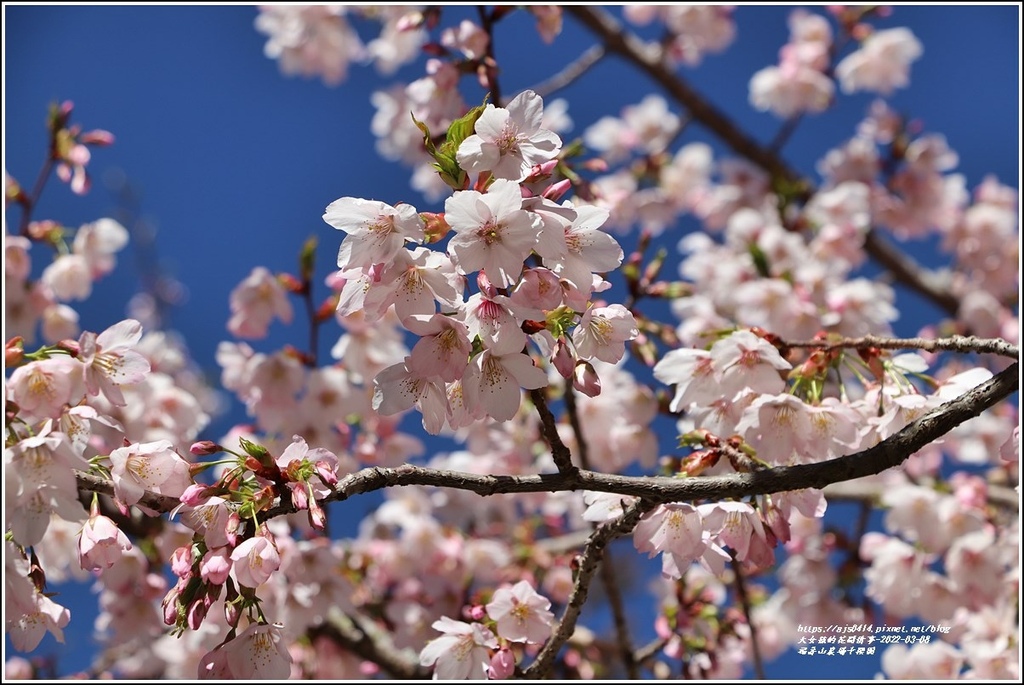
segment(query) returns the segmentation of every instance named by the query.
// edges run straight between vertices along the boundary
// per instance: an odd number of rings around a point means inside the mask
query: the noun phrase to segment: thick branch
[[[576,622],[587,598],[590,582],[601,560],[605,547],[611,540],[631,532],[645,512],[652,510],[657,503],[644,500],[639,500],[631,505],[618,520],[604,525],[593,532],[580,558],[576,580],[567,605],[552,637],[546,642],[533,663],[523,671],[524,678],[536,679],[548,676],[555,658],[561,648],[571,636],[575,628]]]
[[[657,502],[678,501],[718,500],[810,488],[823,488],[830,484],[877,474],[900,464],[909,456],[1018,390],[1019,365],[1015,363],[958,398],[945,403],[873,447],[837,459],[795,466],[769,468],[750,473],[711,477],[674,478],[670,477],[634,477],[575,470],[551,474],[515,476],[475,474],[405,465],[397,468],[370,467],[345,477],[323,502],[340,501],[362,493],[395,486],[423,485],[472,491],[482,496],[504,493],[588,490],[640,497]],[[114,490],[111,482],[78,472],[79,485],[82,489],[110,494]],[[174,498],[149,494],[143,501],[148,507],[161,511],[168,511],[179,503]],[[264,519],[295,512],[289,500],[262,513]]]
[[[682,106],[688,109],[692,117],[728,145],[737,153],[763,169],[775,180],[782,180],[793,186],[803,198],[810,197],[815,191],[813,183],[786,164],[773,148],[762,145],[749,136],[670,68],[665,62],[661,48],[646,43],[632,33],[625,31],[605,10],[586,5],[567,5],[564,10],[574,16],[600,39],[608,52],[618,54],[648,75]],[[866,236],[864,247],[867,253],[886,268],[901,282],[926,297],[952,316],[958,311],[958,300],[948,289],[945,279],[917,264],[914,260],[895,249],[871,229]]]

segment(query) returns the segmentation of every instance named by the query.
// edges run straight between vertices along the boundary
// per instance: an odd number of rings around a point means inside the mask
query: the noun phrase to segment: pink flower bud
[[[172,553],[170,562],[172,571],[178,578],[188,578],[192,576],[192,570],[193,558],[191,545],[179,547]]]
[[[113,134],[107,131],[100,129],[96,129],[83,133],[79,138],[80,142],[87,145],[104,146],[109,146],[115,141]]]
[[[489,665],[488,674],[490,679],[507,679],[514,673],[515,667],[515,659],[513,653],[507,647],[503,647],[496,652],[492,657]]]
[[[198,630],[206,616],[209,608],[205,594],[202,599],[195,600],[188,609],[187,614],[187,622],[189,627],[193,630]]]
[[[210,440],[202,440],[192,444],[190,448],[190,453],[195,456],[205,456],[218,453],[224,450],[222,447]]]
[[[179,500],[184,504],[191,506],[198,506],[206,503],[211,495],[209,486],[202,484],[192,484],[186,488],[184,492],[179,496]]]
[[[466,612],[469,618],[474,621],[479,621],[483,620],[486,615],[486,611],[484,606],[480,605],[474,605],[470,607],[467,612]]]
[[[180,595],[180,588],[176,585],[167,593],[162,602],[163,616],[164,623],[169,626],[176,626],[178,615],[178,602]]]
[[[325,511],[319,503],[314,498],[310,498],[310,505],[308,509],[308,516],[311,526],[317,530],[324,531],[326,527],[326,515]]]
[[[291,497],[292,505],[298,510],[303,510],[309,508],[309,495],[304,483],[290,483]]]
[[[579,362],[574,368],[573,387],[589,397],[595,397],[601,393],[601,383],[596,371],[590,362]]]
[[[329,487],[337,486],[338,478],[330,463],[324,460],[315,461],[314,467],[317,474],[323,483]]]
[[[556,342],[555,349],[551,360],[557,370],[562,377],[568,379],[573,377],[576,364],[576,360],[572,351],[564,337],[560,337]]]
[[[226,623],[232,627],[237,627],[239,619],[241,618],[241,610],[238,603],[227,602],[224,606],[224,614]]]
[[[123,552],[131,549],[132,545],[128,539],[112,520],[102,515],[92,515],[86,523],[79,538],[78,553],[81,566],[84,570],[97,571],[109,568],[121,558]]]
[[[547,199],[557,202],[562,196],[572,188],[572,182],[568,179],[565,179],[550,185],[543,191],[542,196]]]

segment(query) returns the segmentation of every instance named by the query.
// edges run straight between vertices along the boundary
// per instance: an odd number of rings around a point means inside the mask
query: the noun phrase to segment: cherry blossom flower
[[[35,649],[48,631],[60,643],[64,642],[63,629],[70,621],[70,611],[54,602],[44,594],[38,591],[29,576],[30,564],[19,547],[9,540],[4,541],[4,604],[5,628],[14,648],[22,652],[29,652]]]
[[[668,351],[654,367],[653,372],[656,379],[668,385],[676,385],[676,391],[670,406],[670,411],[677,412],[685,410],[691,403],[706,405],[717,398],[717,390],[714,385],[715,374],[710,352],[698,349],[682,348]]]
[[[52,263],[45,268],[41,276],[42,282],[50,288],[57,299],[62,301],[73,300],[86,300],[91,294],[93,281],[88,262],[84,256],[75,254],[64,254],[56,257]]]
[[[790,364],[782,358],[777,349],[767,341],[746,330],[740,330],[716,342],[710,350],[713,367],[721,374],[719,378],[720,384],[719,393],[723,396],[730,397],[743,390],[748,389],[761,393],[772,394],[781,392],[786,383],[778,372],[792,368]]]
[[[663,554],[663,576],[680,578],[691,563],[703,555],[707,547],[700,512],[692,505],[680,503],[661,504],[642,519],[634,530],[633,539],[635,548],[641,552],[647,552],[650,558],[659,553]]]
[[[265,583],[280,566],[281,558],[272,535],[265,531],[255,535],[239,544],[231,553],[230,557],[233,562],[231,572],[236,581],[245,587],[256,588]]]
[[[814,444],[810,442],[811,422],[809,407],[797,397],[787,394],[760,396],[748,406],[736,428],[756,450],[759,458],[774,464],[787,464],[800,463],[813,457]]]
[[[464,170],[475,173],[490,171],[495,178],[520,181],[526,178],[533,166],[555,158],[563,143],[557,134],[541,127],[543,112],[543,99],[534,92],[528,90],[518,95],[503,108],[488,104],[476,122],[474,135],[467,137],[460,146],[457,153],[457,161]]]
[[[613,364],[619,361],[625,353],[625,342],[636,338],[639,333],[634,317],[623,305],[614,304],[604,307],[591,307],[583,315],[580,322],[573,332],[572,339],[577,353],[581,359],[587,360],[595,358]]]
[[[423,427],[431,434],[439,433],[444,424],[447,413],[447,397],[443,382],[439,379],[428,379],[417,376],[408,367],[408,362],[404,361],[388,367],[374,377],[374,392],[372,405],[374,410],[386,416],[395,414],[417,405],[423,416]]]
[[[596,272],[605,272],[613,270],[621,265],[623,257],[622,249],[614,238],[600,228],[608,220],[609,212],[605,209],[590,205],[586,205],[576,208],[576,216],[571,225],[564,228],[564,238],[567,249],[565,255],[559,259],[544,259],[544,264],[555,271],[558,276],[565,279],[581,290],[589,290],[592,284],[592,274]]]
[[[119,502],[125,506],[136,505],[147,491],[175,497],[179,497],[192,482],[188,464],[174,449],[171,442],[166,439],[148,443],[135,443],[112,451],[109,456],[115,496]]]
[[[56,512],[64,519],[74,521],[83,520],[85,513],[79,503],[74,469],[88,470],[88,463],[74,451],[66,435],[54,430],[52,420],[47,419],[35,435],[23,439],[5,449],[3,466],[5,491],[4,505],[6,522],[15,540],[25,546],[35,545],[41,540],[51,520],[51,512]]]
[[[544,387],[548,384],[547,376],[543,370],[535,366],[528,354],[514,353],[499,355],[489,350],[485,350],[471,361],[463,381],[463,387],[466,403],[469,407],[478,407],[480,412],[498,421],[509,421],[514,417],[521,403],[521,395],[520,388],[534,389]]]
[[[523,262],[533,249],[540,229],[540,219],[522,209],[522,198],[517,183],[499,179],[494,182],[485,194],[470,190],[457,192],[445,201],[445,218],[455,234],[449,241],[449,251],[453,254],[462,273],[483,270],[497,287],[508,287],[515,282],[523,268]]]
[[[421,338],[415,345],[407,361],[407,366],[410,372],[423,378],[436,376],[449,383],[462,378],[468,364],[472,348],[466,326],[454,318],[435,313],[433,316],[413,316],[403,321],[406,327]]]
[[[875,91],[888,96],[897,88],[905,87],[909,82],[909,64],[921,56],[923,49],[920,43],[909,29],[902,27],[877,31],[868,36],[858,50],[844,58],[835,68],[835,74],[841,85],[843,92],[851,93],[863,90]]]
[[[457,28],[449,28],[442,32],[441,39],[441,44],[450,49],[461,51],[467,59],[473,60],[484,56],[490,41],[488,33],[468,19],[463,19]]]
[[[486,296],[479,292],[468,299],[464,311],[468,337],[472,339],[478,336],[487,348],[496,354],[509,354],[523,351],[529,338],[521,328],[521,319],[517,317],[511,299],[502,295]]]
[[[298,74],[309,76],[320,75],[326,85],[338,85],[347,77],[349,63],[362,58],[364,49],[358,35],[345,18],[346,8],[340,5],[287,6],[283,5],[260,6],[260,12],[255,21],[256,30],[268,36],[264,49],[264,55],[271,59],[278,59],[281,71],[287,75]]]
[[[436,307],[435,302],[442,304],[442,310],[449,311],[461,305],[462,277],[458,275],[449,256],[430,249],[418,247],[412,250],[400,249],[389,263],[360,284],[365,296],[361,307],[357,299],[348,300],[348,283],[339,303],[338,312],[344,315],[361,308],[370,313],[382,314],[393,303],[398,318],[403,320],[410,316],[434,314]]]
[[[116,262],[114,255],[125,247],[129,240],[129,234],[126,228],[112,218],[101,218],[94,222],[82,225],[75,234],[72,249],[73,253],[84,256],[94,278],[108,273],[114,269]]]
[[[382,202],[349,197],[343,197],[329,204],[323,216],[324,221],[333,227],[348,234],[342,243],[338,255],[338,265],[340,269],[367,268],[375,264],[390,262],[408,240],[417,243],[423,240],[424,223],[412,205],[402,204],[395,207]]]
[[[131,549],[132,545],[126,536],[110,518],[94,512],[87,521],[79,537],[78,551],[81,567],[86,570],[95,571],[111,568],[120,558],[122,552]]]
[[[434,666],[434,679],[445,680],[485,679],[490,665],[491,657],[490,650],[498,649],[498,641],[490,630],[478,623],[469,624],[443,616],[432,624],[433,628],[444,634],[426,643],[420,654],[420,664],[427,667]]]
[[[67,356],[56,356],[30,363],[15,369],[8,381],[8,389],[13,399],[23,411],[40,418],[57,418],[61,415],[64,405],[76,403],[84,393],[83,375],[80,362]]]
[[[126,403],[119,386],[139,383],[150,370],[150,364],[148,360],[133,349],[142,337],[141,323],[132,319],[127,319],[111,326],[98,335],[91,332],[84,332],[79,339],[80,358],[84,366],[84,378],[87,391],[91,395],[97,395],[101,392],[112,404],[123,407]]]
[[[245,680],[261,679],[283,681],[290,677],[292,660],[283,638],[280,625],[252,623],[232,640],[216,649],[223,655],[217,659],[232,679]],[[209,678],[214,677],[219,668],[214,667],[205,677]],[[200,675],[203,676],[202,665]]]
[[[897,643],[888,647],[882,655],[882,668],[889,678],[917,680],[949,680],[958,678],[964,661],[964,656],[957,648],[942,641],[935,641],[907,646]]]
[[[270,323],[275,317],[288,325],[292,320],[293,312],[286,289],[275,276],[264,267],[257,266],[231,293],[230,298],[231,317],[228,322],[228,330],[237,337],[255,339],[266,337]]]
[[[491,600],[485,607],[489,617],[495,621],[498,634],[505,639],[515,642],[525,642],[529,644],[541,644],[550,637],[554,616],[550,610],[551,601],[538,594],[526,580],[521,580],[512,586],[500,588],[494,592]]]

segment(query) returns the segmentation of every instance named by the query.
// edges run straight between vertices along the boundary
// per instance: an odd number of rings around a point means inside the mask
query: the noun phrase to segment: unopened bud
[[[113,144],[115,139],[112,133],[101,129],[97,129],[80,134],[78,139],[80,143],[102,147],[108,146]]]
[[[542,196],[547,199],[557,202],[562,196],[572,188],[572,182],[568,179],[564,179],[560,181],[550,185],[543,191]]]
[[[223,449],[220,445],[209,440],[203,440],[193,443],[190,447],[190,453],[195,456],[207,456],[221,452]]]
[[[439,241],[448,234],[451,229],[445,219],[444,213],[421,212],[419,215],[425,224],[424,233],[425,242],[430,243],[434,243]]]
[[[574,369],[573,383],[573,387],[589,397],[595,397],[601,393],[601,382],[591,362],[578,362]]]
[[[556,369],[562,377],[568,379],[573,377],[576,364],[576,359],[570,347],[563,336],[556,341],[555,349],[551,360]]]
[[[501,647],[492,657],[489,665],[488,674],[490,679],[507,679],[513,675],[515,668],[515,659],[511,650],[506,647]]]
[[[22,336],[16,336],[7,341],[5,348],[5,366],[9,368],[19,366],[22,362],[24,358],[24,342]]]

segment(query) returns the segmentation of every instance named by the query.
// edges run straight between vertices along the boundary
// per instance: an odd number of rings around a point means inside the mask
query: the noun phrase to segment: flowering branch
[[[657,503],[641,499],[630,506],[618,520],[600,527],[591,535],[580,558],[576,580],[566,608],[551,639],[547,641],[532,664],[523,671],[523,677],[530,679],[544,678],[549,674],[554,660],[558,652],[573,633],[580,612],[586,601],[589,590],[589,584],[597,567],[601,560],[605,547],[611,540],[630,533],[645,512],[652,510]]]
[[[943,351],[986,353],[1001,355],[1015,360],[1019,358],[1019,348],[1001,339],[984,339],[973,336],[954,336],[938,339],[912,338],[904,339],[873,336],[869,335],[857,338],[834,340],[812,341],[778,341],[783,347],[796,348],[819,348],[827,351],[844,348],[861,349],[871,347],[882,349],[918,349],[929,352]]]
[[[816,463],[763,469],[755,472],[712,477],[687,478],[622,476],[572,468],[558,473],[516,476],[504,475],[484,475],[406,465],[395,468],[371,467],[346,476],[322,502],[341,501],[356,495],[389,487],[422,485],[472,491],[482,496],[511,493],[587,490],[633,496],[657,502],[688,502],[743,497],[809,488],[822,488],[831,484],[877,474],[898,465],[915,452],[1017,391],[1019,366],[1016,362],[990,379],[955,399],[941,405],[888,438],[867,449],[835,459]],[[79,487],[84,490],[113,494],[113,485],[110,481],[76,471]],[[180,503],[176,499],[147,492],[139,502],[153,510],[168,512]],[[288,500],[261,513],[263,519],[294,513],[297,508]],[[559,439],[557,449],[569,451]]]
[[[811,196],[815,190],[813,183],[796,172],[783,161],[772,147],[765,147],[742,131],[732,120],[697,92],[666,63],[662,49],[657,46],[649,45],[633,34],[625,30],[605,10],[583,5],[573,5],[564,7],[603,42],[606,51],[618,54],[644,72],[669,93],[675,100],[689,111],[692,118],[703,125],[739,154],[765,170],[774,180],[794,189],[796,195],[805,199]],[[928,298],[949,314],[955,314],[959,308],[959,301],[948,289],[942,277],[922,267],[887,243],[872,228],[865,236],[864,250],[907,286]]]

